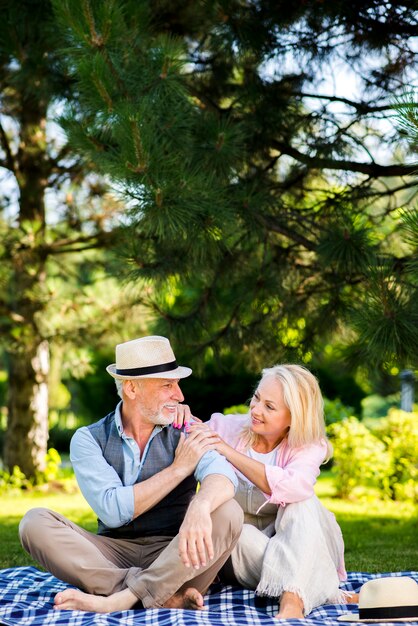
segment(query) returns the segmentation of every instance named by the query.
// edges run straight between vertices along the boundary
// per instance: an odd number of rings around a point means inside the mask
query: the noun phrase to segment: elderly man
[[[135,606],[202,609],[204,594],[233,549],[242,528],[242,510],[233,499],[236,485],[235,473],[223,457],[213,450],[213,443],[198,432],[186,434],[178,424],[191,418],[190,409],[181,403],[184,398],[179,386],[180,379],[191,375],[191,369],[177,365],[168,339],[151,335],[116,346],[116,363],[107,367],[108,373],[115,378],[121,399],[115,410],[98,422],[78,430],[71,441],[70,456],[81,491],[98,517],[98,535],[88,532],[57,513],[41,508],[29,510],[20,523],[21,544],[43,567],[59,578],[81,589],[68,589],[55,595],[55,609],[75,609],[99,612],[111,612],[131,608]],[[201,487],[196,494],[197,481]]]

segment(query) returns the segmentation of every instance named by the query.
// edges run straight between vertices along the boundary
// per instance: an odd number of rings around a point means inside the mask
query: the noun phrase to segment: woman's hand
[[[215,445],[215,450],[226,457],[227,457],[227,451],[229,447],[217,433],[209,426],[206,423],[199,421],[199,423],[191,423],[189,429],[190,432],[198,432],[200,433],[209,440]]]
[[[191,422],[202,422],[198,417],[192,415],[191,410],[189,406],[184,404],[177,404],[177,413],[175,418],[172,424],[173,428],[181,429],[184,426],[187,433],[188,429]]]

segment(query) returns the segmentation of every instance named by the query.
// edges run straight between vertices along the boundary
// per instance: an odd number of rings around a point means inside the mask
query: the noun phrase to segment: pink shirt
[[[327,452],[327,446],[325,441],[296,448],[290,448],[286,439],[278,446],[276,461],[276,465],[265,465],[266,476],[271,492],[271,496],[265,495],[270,503],[284,506],[288,503],[301,501],[309,498],[314,495],[314,486]],[[248,415],[224,415],[220,413],[213,413],[207,424],[221,436],[224,441],[240,452],[245,452],[243,444],[240,438],[240,433],[249,420]]]
[[[295,448],[290,448],[286,439],[277,448],[276,465],[265,465],[266,476],[271,490],[271,496],[265,494],[267,501],[280,506],[308,499],[315,495],[314,488],[317,478],[320,473],[320,466],[326,457],[327,447],[325,440],[317,443]],[[240,433],[249,420],[248,415],[224,415],[220,413],[213,413],[207,424],[221,436],[224,441],[240,452],[245,452],[243,443],[240,437]],[[344,543],[340,528],[333,513],[324,508],[328,518],[334,542],[339,546],[339,561],[337,570],[340,581],[347,580],[347,575],[344,562]]]

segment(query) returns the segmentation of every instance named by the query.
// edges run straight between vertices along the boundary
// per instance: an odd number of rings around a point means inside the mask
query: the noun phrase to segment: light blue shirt
[[[134,513],[134,494],[133,485],[138,482],[152,439],[164,428],[170,428],[171,426],[155,426],[141,458],[140,450],[135,440],[124,433],[121,417],[121,401],[115,409],[115,421],[121,440],[125,466],[123,483],[115,470],[104,458],[100,447],[86,426],[77,430],[73,436],[70,445],[70,457],[81,492],[91,507],[107,527],[116,528],[124,525],[132,521]],[[235,472],[226,459],[215,451],[209,451],[203,455],[196,467],[194,474],[196,480],[201,483],[204,478],[212,474],[218,474],[223,475],[231,481],[236,491],[238,482]]]

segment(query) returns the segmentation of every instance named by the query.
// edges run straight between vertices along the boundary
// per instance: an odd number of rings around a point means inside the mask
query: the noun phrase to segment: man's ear
[[[124,380],[122,384],[123,393],[130,399],[135,399],[136,395],[137,397],[138,390],[137,386],[133,380]]]

